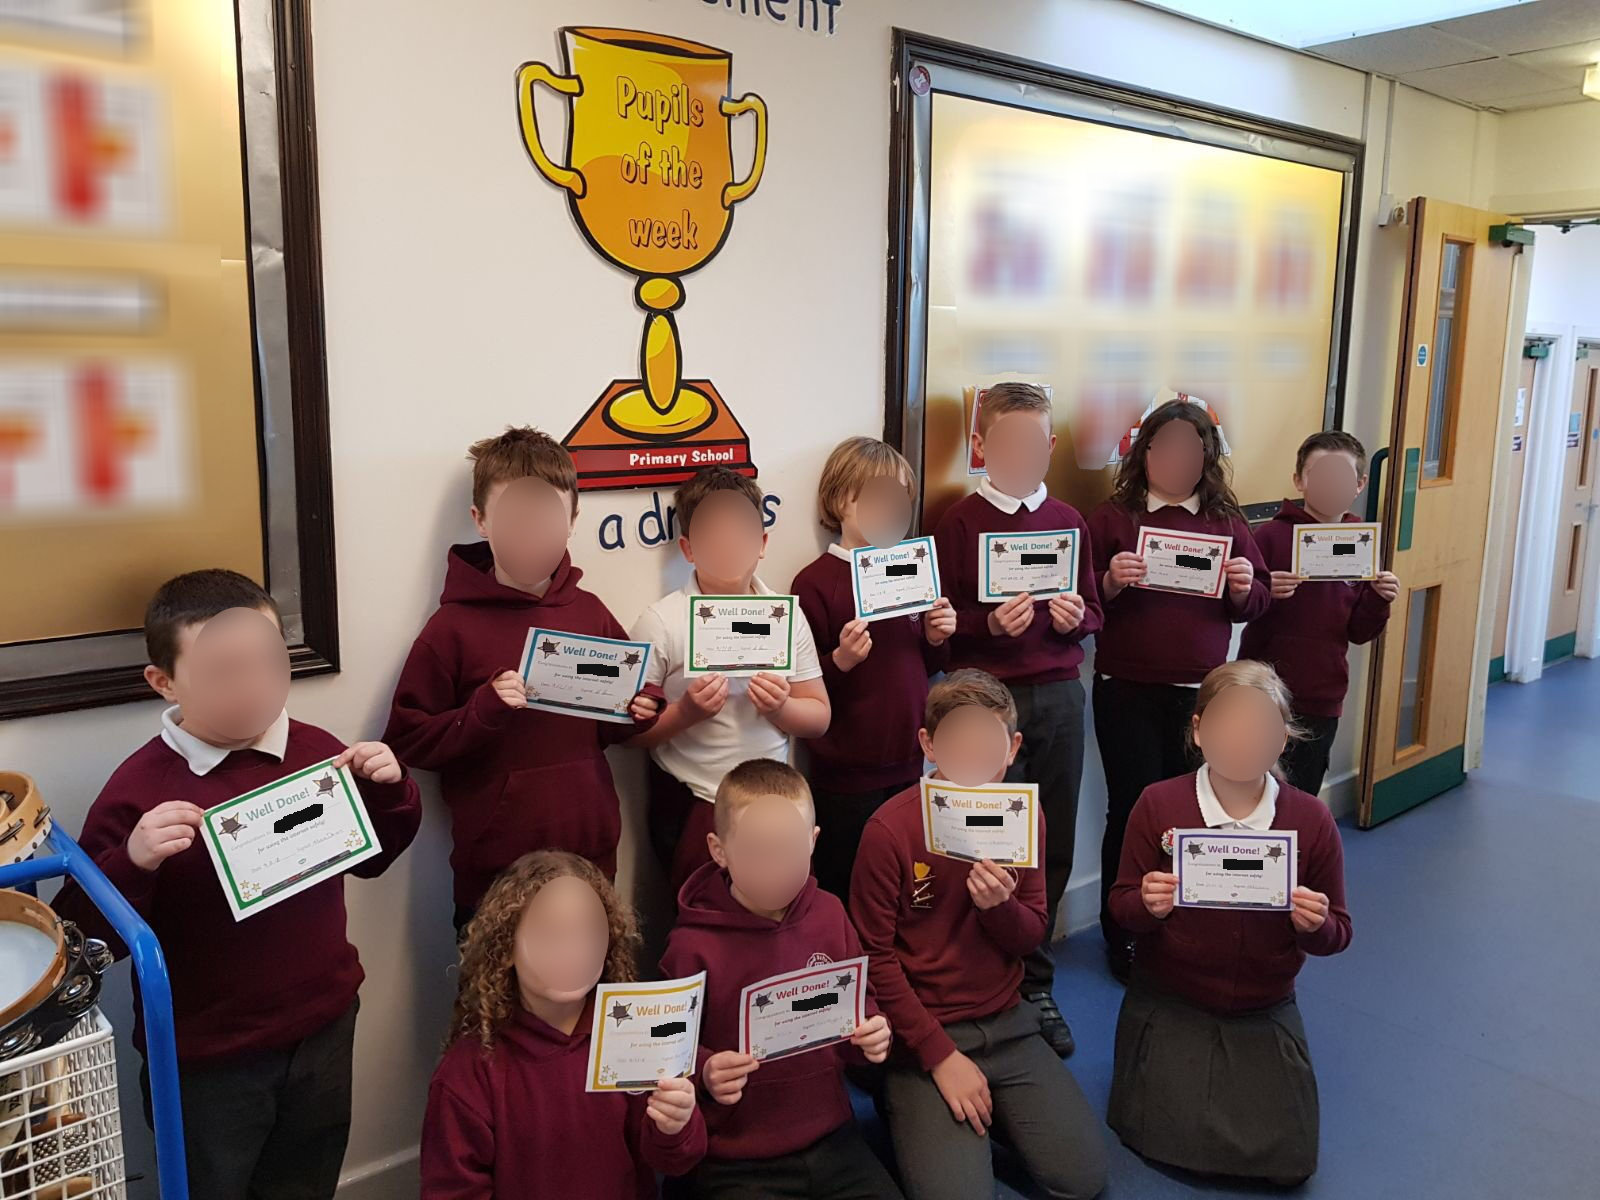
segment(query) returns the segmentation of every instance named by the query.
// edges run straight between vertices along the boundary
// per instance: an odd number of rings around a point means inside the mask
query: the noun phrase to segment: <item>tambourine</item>
[[[84,937],[74,924],[62,921],[47,905],[24,893],[0,889],[0,967],[0,1042],[0,1062],[55,1044],[64,1037],[98,998],[102,973],[113,959],[104,941]]]
[[[0,866],[13,865],[29,859],[51,830],[50,813],[32,779],[27,775],[11,772],[0,772]]]

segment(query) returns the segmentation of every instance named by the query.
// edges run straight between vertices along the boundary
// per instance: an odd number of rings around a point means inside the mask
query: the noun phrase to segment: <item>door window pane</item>
[[[1405,634],[1400,698],[1396,732],[1396,752],[1422,744],[1425,730],[1429,680],[1433,659],[1439,587],[1435,587],[1410,591]]]
[[[1470,247],[1462,243],[1446,240],[1443,246],[1433,345],[1423,455],[1423,479],[1432,480],[1449,475],[1450,441],[1453,428],[1453,413],[1459,398],[1460,379],[1455,345],[1464,324],[1464,291]]]

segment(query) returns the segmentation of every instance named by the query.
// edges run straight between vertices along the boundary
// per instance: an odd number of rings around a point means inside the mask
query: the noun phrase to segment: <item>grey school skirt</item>
[[[1314,1173],[1318,1158],[1319,1108],[1316,1082],[1299,1010],[1293,998],[1265,1010],[1233,1016],[1214,1015],[1176,998],[1134,986],[1127,992],[1119,1015],[1108,1123],[1128,1147],[1145,1158],[1197,1172],[1267,1179],[1287,1184]]]

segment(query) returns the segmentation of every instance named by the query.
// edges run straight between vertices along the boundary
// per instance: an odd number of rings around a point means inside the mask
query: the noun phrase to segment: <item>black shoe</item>
[[[1042,1019],[1040,1034],[1057,1056],[1064,1059],[1071,1056],[1075,1049],[1075,1040],[1051,993],[1041,992],[1023,997],[1037,1008]]]
[[[1126,986],[1130,978],[1135,952],[1135,942],[1129,938],[1119,938],[1107,943],[1106,952],[1108,967],[1113,977]]]

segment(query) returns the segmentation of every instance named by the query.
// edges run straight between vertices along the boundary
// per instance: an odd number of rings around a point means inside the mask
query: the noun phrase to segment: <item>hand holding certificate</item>
[[[1290,912],[1297,879],[1297,832],[1293,830],[1195,829],[1174,831],[1173,866],[1177,878],[1176,903],[1178,907],[1264,910]]]
[[[860,957],[824,964],[767,978],[742,988],[740,1000],[739,1051],[763,1062],[848,1041],[865,1020],[867,958]]]
[[[941,779],[923,778],[920,785],[924,840],[929,852],[969,862],[987,860],[1001,866],[1023,868],[1039,866],[1038,825],[1038,785],[998,783],[965,788]]]
[[[1076,591],[1079,547],[1078,530],[1069,529],[1034,533],[987,533],[980,535],[980,600],[986,603],[999,603],[1025,593],[1038,599]]]
[[[1141,527],[1136,552],[1146,563],[1146,575],[1133,586],[1144,588],[1214,598],[1221,597],[1226,583],[1226,566],[1232,550],[1232,536],[1217,536],[1150,527]]]
[[[687,675],[720,674],[730,676],[749,676],[765,672],[788,676],[794,669],[794,630],[797,599],[794,595],[694,596],[690,596]]]
[[[644,686],[645,673],[651,651],[651,644],[590,636],[533,627],[525,640],[520,672],[529,708],[614,723],[632,723],[629,705]]]
[[[932,538],[924,536],[907,540],[886,548],[867,546],[851,550],[852,582],[856,618],[869,621],[927,611],[933,608],[939,598],[940,588],[936,551]]]
[[[1334,524],[1305,524],[1294,526],[1291,572],[1303,581],[1359,581],[1376,579],[1379,573],[1378,556],[1381,540],[1381,526],[1376,523],[1351,522]]]
[[[668,981],[637,983],[600,983],[595,989],[594,1010],[585,1088],[589,1092],[643,1091],[655,1088],[660,1078],[688,1077],[694,1071],[705,988],[705,972],[690,977]]]

